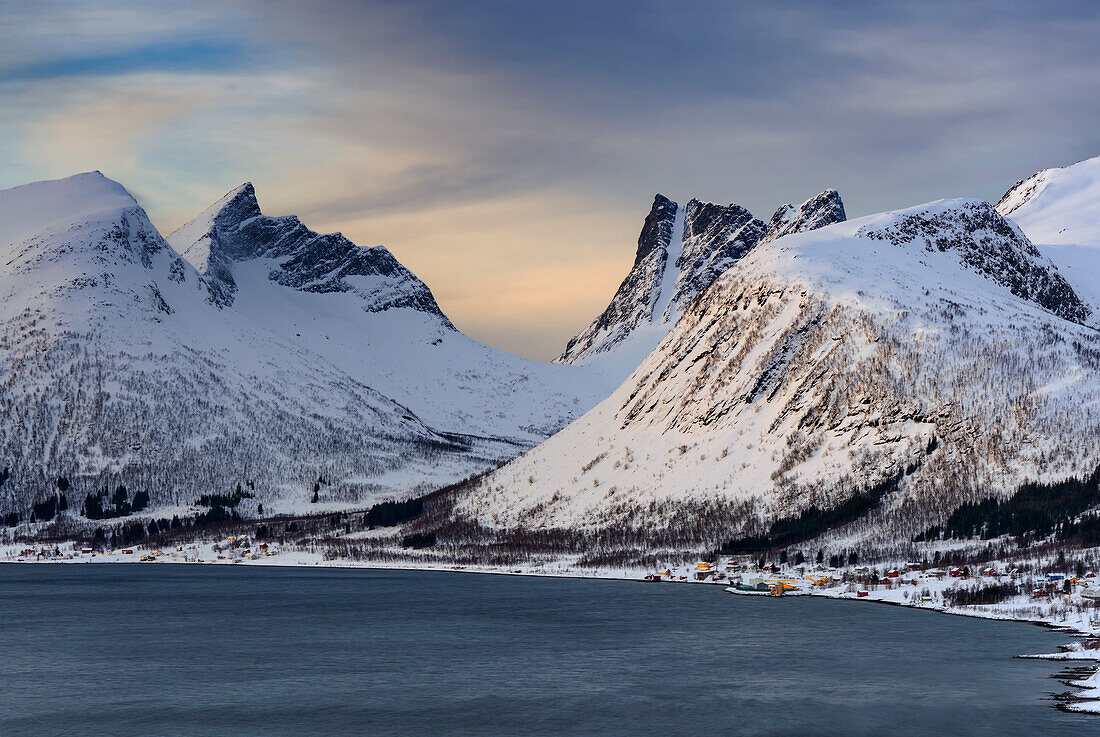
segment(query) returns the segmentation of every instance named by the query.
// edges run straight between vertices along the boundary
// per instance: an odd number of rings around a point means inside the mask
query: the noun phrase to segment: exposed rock
[[[840,194],[834,189],[829,189],[804,202],[797,210],[792,204],[786,204],[777,209],[760,240],[761,243],[767,243],[789,234],[813,230],[847,220]]]

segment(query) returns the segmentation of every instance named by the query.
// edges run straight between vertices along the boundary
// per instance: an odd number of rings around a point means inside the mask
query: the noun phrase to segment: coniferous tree
[[[148,507],[150,501],[150,497],[147,491],[142,490],[135,492],[131,506],[131,512],[138,512],[142,511]]]

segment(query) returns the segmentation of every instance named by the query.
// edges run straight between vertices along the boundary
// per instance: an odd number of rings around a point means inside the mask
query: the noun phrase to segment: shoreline
[[[295,556],[296,560],[188,560],[172,559],[154,561],[158,565],[201,566],[256,568],[310,569],[432,572],[521,577],[618,581],[641,584],[684,584],[720,588],[722,593],[736,595],[726,591],[729,582],[690,580],[675,580],[645,581],[643,572],[628,569],[585,572],[572,568],[548,571],[531,569],[509,570],[491,567],[478,567],[327,560],[313,552],[293,551],[272,557]],[[1070,713],[1100,716],[1100,650],[1086,650],[1066,645],[1059,652],[1034,654],[1014,654],[1013,658],[1079,663],[1092,672],[1080,680],[1058,680],[1075,691],[1052,695],[1056,708]],[[1081,639],[1097,637],[1097,631],[1032,617],[1012,616],[1010,612],[980,609],[976,607],[921,606],[876,596],[857,597],[827,590],[806,591],[798,595],[857,603],[863,602],[937,614],[1035,625]],[[37,560],[0,559],[0,565],[130,565],[143,563],[135,557],[107,554],[84,558]]]
[[[307,568],[414,571],[545,578],[600,580],[610,580],[651,585],[655,583],[719,587],[725,592],[729,585],[727,581],[670,580],[644,581],[645,572],[623,569],[615,576],[608,571],[592,573],[571,569],[548,571],[532,569],[520,570],[507,570],[502,568],[457,566],[452,564],[433,565],[329,560],[268,561],[260,560],[189,560],[169,559],[155,562],[159,565]],[[880,604],[913,610],[979,619],[1025,623],[1086,638],[1100,637],[1100,631],[1086,629],[1068,624],[1060,624],[1043,619],[1001,615],[991,610],[982,610],[977,607],[994,605],[971,605],[967,607],[921,606],[875,596],[855,597],[827,590],[817,591],[809,590],[796,595],[845,601]],[[73,565],[77,564],[110,565],[142,564],[140,560],[128,557],[113,556],[108,560],[85,558],[37,560],[16,560],[0,558],[0,565]],[[1100,648],[1094,657],[1075,659],[1100,661]],[[96,555],[103,559],[107,555]]]

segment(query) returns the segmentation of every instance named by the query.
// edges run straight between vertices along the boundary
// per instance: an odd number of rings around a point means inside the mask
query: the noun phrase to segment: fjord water
[[[1029,625],[953,617],[884,606],[806,598],[781,600],[727,595],[718,587],[420,572],[132,565],[0,566],[0,735],[7,737],[69,735],[234,737],[299,735],[995,735],[1100,734],[1100,719],[1058,712],[1045,697],[1066,689],[1049,677],[1059,664],[1011,658],[1015,654],[1051,651],[1067,637]]]

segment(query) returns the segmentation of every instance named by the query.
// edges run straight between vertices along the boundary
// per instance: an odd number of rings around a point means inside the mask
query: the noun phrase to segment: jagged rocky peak
[[[934,203],[925,210],[900,214],[886,226],[866,226],[859,229],[857,236],[889,242],[896,246],[907,244],[923,244],[925,251],[956,252],[963,266],[1007,288],[1018,297],[1032,301],[1064,319],[1082,323],[1090,316],[1091,309],[1077,294],[1051,261],[1032,244],[1019,228],[1007,221],[990,203],[979,200],[950,200]]]
[[[568,363],[588,362],[593,359],[611,363],[605,355],[621,351],[620,346],[628,345],[618,370],[625,377],[622,367],[633,368],[631,362],[653,349],[687,306],[724,272],[758,245],[792,233],[812,230],[845,220],[844,206],[838,193],[830,189],[810,199],[799,208],[789,205],[780,208],[767,226],[739,204],[723,205],[692,199],[682,209],[670,198],[657,194],[643,225],[634,264],[605,311],[569,342],[558,361]]]
[[[722,205],[693,199],[686,205],[681,252],[675,263],[678,273],[675,289],[663,316],[671,320],[722,273],[747,254],[759,241],[765,230],[766,225],[739,204]]]
[[[644,222],[642,230],[639,236],[635,262],[635,266],[659,248],[668,248],[670,241],[679,204],[658,192],[655,196],[651,209]]]
[[[286,287],[312,293],[352,292],[361,297],[367,311],[378,312],[395,308],[409,308],[436,315],[449,325],[428,287],[406,268],[384,246],[360,247],[339,233],[321,234],[312,231],[295,216],[270,217],[261,212],[252,183],[245,183],[231,191],[194,219],[169,236],[169,242],[202,273],[218,284],[230,303],[237,288],[235,264],[263,259],[267,263],[269,280]]]
[[[721,274],[754,247],[765,230],[765,225],[741,205],[723,205],[692,199],[682,207],[664,195],[658,194],[643,224],[633,267],[602,314],[569,342],[558,362],[575,363],[598,359],[624,376],[664,335],[685,307]]]
[[[746,209],[738,204],[723,205],[691,199],[686,206],[682,248],[677,265],[684,274],[684,268],[694,271],[717,258],[739,258],[757,243],[765,228],[764,223],[756,218]]]
[[[835,189],[827,189],[796,208],[791,204],[786,204],[777,209],[760,240],[761,243],[767,243],[789,234],[813,230],[847,220],[841,197]]]

